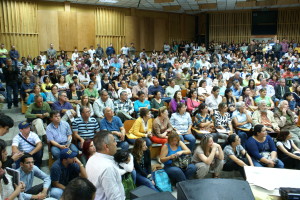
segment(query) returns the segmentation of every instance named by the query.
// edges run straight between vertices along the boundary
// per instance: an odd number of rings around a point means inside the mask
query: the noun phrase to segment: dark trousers
[[[41,167],[43,154],[43,149],[42,149],[33,155],[34,165],[38,167],[39,168]],[[16,168],[17,170],[20,166],[20,159],[15,162],[16,164]]]
[[[244,168],[240,166],[232,160],[231,159],[225,163],[223,167],[223,170],[226,171],[232,171],[236,170],[240,172],[240,174],[244,177],[242,178],[246,179]],[[246,157],[244,158],[240,158],[240,160],[241,160],[248,165],[249,165],[249,162],[247,158]]]
[[[295,159],[288,156],[285,157],[280,160],[284,163],[285,168],[292,169],[298,169],[299,171],[300,167],[300,160]]]
[[[43,188],[43,183],[32,187],[27,191],[25,191],[25,193],[35,195],[40,194],[38,193],[42,192]]]
[[[18,105],[18,84],[16,83],[7,83],[6,87],[7,95],[7,102],[9,109],[12,105],[12,103],[16,106]],[[13,93],[13,102],[12,102],[12,98],[11,96]]]

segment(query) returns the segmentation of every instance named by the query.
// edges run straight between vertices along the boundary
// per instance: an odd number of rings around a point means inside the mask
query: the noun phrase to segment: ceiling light
[[[104,3],[118,3],[118,0],[99,0],[99,2]]]

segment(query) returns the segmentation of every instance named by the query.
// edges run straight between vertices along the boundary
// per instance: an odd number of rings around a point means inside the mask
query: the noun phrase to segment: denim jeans
[[[150,147],[152,144],[151,140],[149,139],[151,138],[146,137],[148,138],[143,138],[146,142],[147,147]],[[127,140],[130,144],[134,145],[136,139],[131,139],[127,138]]]
[[[156,188],[153,184],[152,181],[151,181],[147,178],[143,176],[137,172],[136,175],[136,181],[137,185],[143,185],[149,187],[149,188],[154,190],[155,191],[159,192],[158,188],[157,190]]]
[[[128,150],[129,149],[129,145],[127,141],[119,141],[121,142],[117,142],[117,147],[119,147],[123,150]]]
[[[53,187],[52,189],[51,187],[50,193],[50,197],[57,199],[60,199],[63,193],[63,190],[62,189]]]
[[[56,160],[60,158],[60,155],[61,149],[55,146],[52,146],[51,148],[51,152],[54,159]],[[69,148],[73,151],[77,153],[78,153],[78,149],[74,144],[70,144]]]
[[[253,165],[256,167],[266,167],[268,166],[264,163],[260,162],[253,158],[252,157]],[[274,168],[284,168],[284,165],[282,161],[278,159],[277,163],[275,164]]]
[[[179,135],[182,141],[187,140],[189,143],[188,148],[189,146],[189,149],[193,152],[195,148],[196,140],[194,136],[195,135],[190,134],[187,134],[183,135]]]
[[[237,133],[241,140],[241,144],[245,149],[246,140],[247,142],[248,137],[247,133],[241,130],[238,130]]]
[[[187,180],[187,179],[191,179],[195,174],[197,169],[195,165],[190,163],[186,169],[181,169],[181,168],[169,165],[166,165],[165,164],[164,169],[168,175],[170,179],[174,180],[176,183]]]
[[[7,84],[6,87],[7,95],[7,99],[8,107],[10,108],[12,105],[12,99],[11,95],[13,94],[13,103],[15,106],[18,105],[18,84],[16,83],[10,83],[12,84]]]

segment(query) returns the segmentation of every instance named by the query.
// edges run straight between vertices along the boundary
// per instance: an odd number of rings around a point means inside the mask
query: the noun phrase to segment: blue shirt
[[[56,110],[61,112],[61,110],[65,109],[69,110],[74,108],[72,106],[69,102],[65,102],[62,106],[59,101],[57,101],[53,103],[52,106],[53,110]],[[61,113],[61,117],[63,114],[64,113]]]
[[[47,141],[54,141],[60,144],[65,144],[68,140],[68,136],[73,134],[72,133],[70,126],[67,122],[63,121],[61,121],[56,129],[53,123],[51,123],[47,126],[46,133],[47,137]]]
[[[239,123],[245,122],[247,119],[247,117],[245,113],[241,113],[237,110],[235,111],[234,111],[232,115],[232,119],[236,118]],[[252,127],[251,123],[248,123],[241,126],[237,126],[240,128],[249,129]],[[247,113],[250,117],[251,115],[250,111],[247,111]]]
[[[155,95],[153,94],[157,91],[161,92],[162,97],[163,96],[165,92],[162,86],[158,85],[157,87],[153,86],[150,86],[148,89],[148,94],[153,95]]]
[[[51,181],[53,182],[57,181],[61,184],[65,186],[73,179],[79,176],[80,170],[79,164],[75,163],[70,164],[66,167],[62,164],[60,158],[53,163],[53,164],[50,171]]]
[[[137,112],[139,112],[139,108],[142,107],[147,107],[149,110],[151,108],[150,103],[148,100],[144,100],[144,102],[142,102],[138,100],[137,99],[134,103],[134,110]]]
[[[186,134],[190,125],[192,125],[192,121],[189,113],[187,112],[186,112],[182,115],[176,112],[177,113],[173,113],[170,120],[171,125],[175,128],[182,134]]]
[[[271,137],[268,134],[264,142],[259,142],[252,137],[251,137],[247,140],[246,145],[247,152],[248,152],[250,156],[259,161],[263,156],[259,153],[264,152],[268,152],[277,151],[275,144]]]
[[[28,194],[25,192],[32,188],[33,184],[33,180],[35,176],[36,177],[42,180],[43,180],[43,188],[49,188],[51,183],[51,181],[50,176],[46,174],[42,171],[36,166],[33,166],[33,170],[27,174],[22,170],[22,167],[16,170],[20,172],[20,181],[24,182],[26,187],[25,190],[26,191],[21,193],[21,194],[24,200],[28,200],[31,199],[32,195],[33,194]]]
[[[124,126],[123,125],[121,119],[117,116],[113,116],[112,121],[110,122],[105,118],[103,118],[100,122],[100,130],[116,131],[120,131],[120,128]]]
[[[95,118],[91,117],[89,119],[87,123],[83,121],[82,117],[78,117],[80,118],[75,118],[73,122],[72,123],[72,127],[73,131],[74,131],[78,132],[79,136],[85,139],[89,139],[94,137],[95,132],[99,132],[100,130],[99,124]]]
[[[114,67],[115,67],[117,72],[119,72],[121,67],[120,63],[111,63],[113,64],[109,64]]]
[[[35,95],[34,93],[31,93],[28,98],[27,103],[29,105],[32,103],[34,103],[34,99]],[[46,95],[44,93],[40,93],[40,94],[43,98],[44,103],[46,100]]]
[[[176,150],[172,150],[169,144],[167,142],[166,144],[168,148],[168,153],[166,157],[170,156],[177,153],[177,152],[182,151],[182,149],[180,145],[178,147]],[[165,165],[171,165],[172,163],[172,159],[168,160],[168,161],[163,164]]]
[[[242,92],[242,87],[239,88],[239,90],[237,89],[233,86],[232,85],[230,89],[232,89],[233,96],[237,97],[235,98],[237,99],[241,96]]]

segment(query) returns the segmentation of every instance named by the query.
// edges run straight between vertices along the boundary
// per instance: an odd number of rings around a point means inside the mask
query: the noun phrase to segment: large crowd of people
[[[211,41],[207,46],[193,42],[165,43],[160,51],[146,52],[144,48],[139,54],[132,42],[129,47],[125,44],[120,50],[115,50],[111,43],[105,50],[101,46],[85,48],[80,52],[76,48],[71,56],[62,50],[58,53],[52,43],[48,50],[35,57],[21,57],[13,44],[10,50],[6,50],[3,43],[0,47],[0,100],[8,109],[21,106],[26,108],[25,116],[26,120],[19,124],[20,133],[13,138],[11,156],[7,156],[5,142],[0,140],[1,189],[0,199],[14,199],[18,194],[23,199],[44,199],[48,196],[57,199],[67,199],[79,188],[77,184],[86,185],[85,190],[95,195],[96,199],[125,199],[126,193],[122,184],[123,175],[129,173],[136,185],[144,185],[158,192],[152,174],[150,153],[153,143],[162,145],[158,159],[171,180],[175,183],[193,178],[201,179],[207,177],[210,172],[214,178],[222,177],[222,171],[238,170],[245,179],[244,166],[287,168],[292,169],[300,169],[300,129],[297,125],[300,106],[300,70],[299,59],[300,42],[272,40],[266,41],[253,41],[240,43]],[[43,143],[48,143],[49,151],[55,161],[50,168],[50,176],[40,169],[43,155]],[[20,173],[20,186],[8,187],[10,176],[4,171],[5,167],[16,168]],[[0,135],[4,135],[13,125],[13,120],[2,114],[0,118]],[[190,158],[185,168],[175,165],[179,157]],[[33,186],[33,177],[42,178],[43,184]],[[124,124],[129,120],[133,120],[130,129],[126,131]]]

